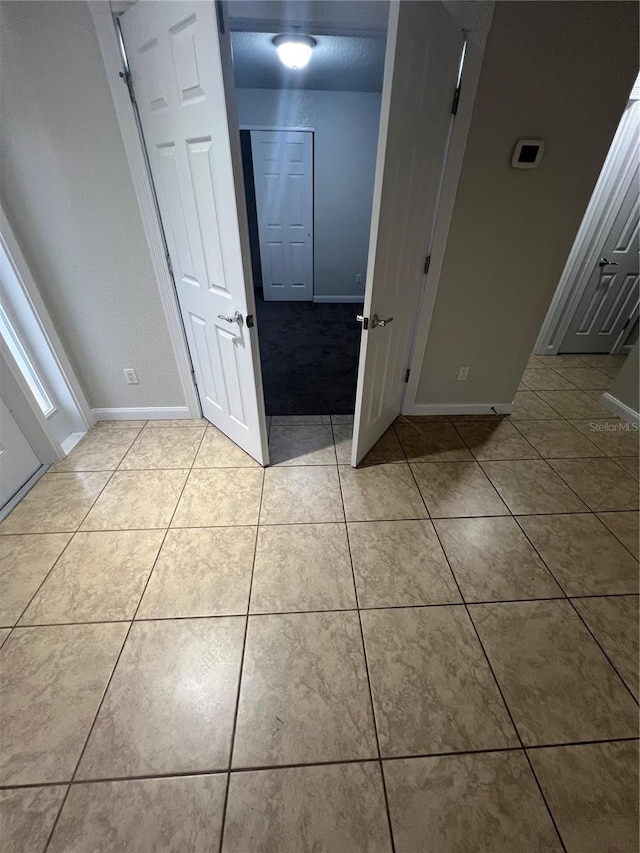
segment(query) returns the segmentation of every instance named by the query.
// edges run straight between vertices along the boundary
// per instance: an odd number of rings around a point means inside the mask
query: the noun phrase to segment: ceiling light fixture
[[[308,64],[313,50],[317,43],[312,37],[304,35],[295,35],[284,34],[276,36],[273,40],[273,43],[276,48],[279,58],[286,67],[295,70],[301,70]]]

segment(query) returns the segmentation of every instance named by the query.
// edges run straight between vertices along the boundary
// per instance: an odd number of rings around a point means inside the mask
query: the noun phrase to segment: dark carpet
[[[361,327],[355,318],[362,310],[363,304],[263,301],[261,290],[256,290],[257,319],[266,409],[268,415],[351,414],[354,410]]]

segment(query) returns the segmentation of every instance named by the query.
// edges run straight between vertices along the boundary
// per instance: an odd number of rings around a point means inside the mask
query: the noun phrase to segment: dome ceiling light
[[[295,70],[301,70],[307,65],[311,57],[312,52],[317,43],[312,37],[304,35],[286,34],[276,36],[273,40],[273,43],[276,48],[279,58],[286,67]]]

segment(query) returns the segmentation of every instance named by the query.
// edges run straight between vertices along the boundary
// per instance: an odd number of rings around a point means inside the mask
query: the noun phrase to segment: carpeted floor
[[[265,302],[260,291],[256,291],[257,321],[267,415],[350,414],[354,408],[361,328],[355,318],[362,310],[362,304],[297,302]]]

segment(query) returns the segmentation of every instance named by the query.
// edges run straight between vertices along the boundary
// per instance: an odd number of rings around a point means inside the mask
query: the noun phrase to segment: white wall
[[[638,22],[636,4],[621,2],[497,2],[482,68],[434,313],[417,394],[417,403],[510,403],[545,315],[637,73]],[[539,169],[527,171],[510,168],[511,151],[518,138],[545,138],[545,157]],[[457,382],[458,367],[467,365],[471,368],[467,382]]]
[[[368,249],[381,96],[377,93],[298,90],[238,89],[236,93],[240,126],[309,127],[315,130],[314,171],[315,196],[314,203],[314,296],[363,296]],[[357,274],[362,275],[362,284],[355,283]]]
[[[182,406],[184,401],[108,86],[89,11],[85,2],[0,2],[0,54],[2,61],[0,104],[0,189],[2,202],[63,343],[92,407]],[[141,384],[126,386],[122,368],[135,367]]]

